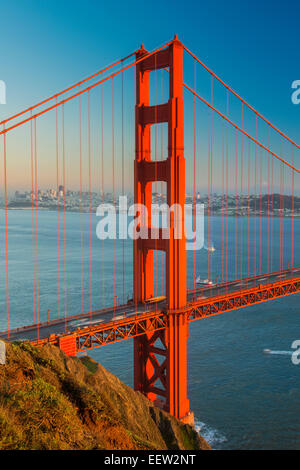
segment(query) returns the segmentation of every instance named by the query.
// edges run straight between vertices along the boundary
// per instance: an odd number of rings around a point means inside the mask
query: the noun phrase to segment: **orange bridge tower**
[[[139,213],[139,221],[140,237],[134,241],[134,302],[142,302],[152,297],[154,289],[153,270],[153,250],[161,250],[165,252],[165,273],[168,328],[134,338],[134,387],[173,415],[180,419],[189,419],[189,402],[187,398],[187,347],[188,331],[186,285],[186,243],[184,226],[185,181],[184,134],[183,69],[183,48],[176,36],[173,42],[166,48],[140,61],[136,66],[135,150],[135,204],[141,204],[147,208],[147,213]],[[151,224],[152,182],[161,181],[166,182],[168,207],[176,210],[170,210],[169,237],[164,237],[161,228],[156,230],[156,236],[151,238]],[[149,72],[168,67],[169,75],[169,99],[167,103],[149,106]],[[168,154],[166,160],[156,161],[151,160],[151,126],[164,122],[168,123]],[[137,60],[148,52],[142,47],[137,53]]]

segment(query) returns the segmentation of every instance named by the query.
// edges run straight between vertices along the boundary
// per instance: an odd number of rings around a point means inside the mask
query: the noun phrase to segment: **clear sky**
[[[250,103],[295,140],[300,142],[300,107],[291,103],[291,83],[300,77],[300,58],[299,35],[300,3],[295,1],[260,0],[194,1],[164,0],[147,2],[139,1],[59,0],[12,0],[1,3],[0,23],[1,58],[0,65],[0,79],[7,83],[7,105],[0,105],[0,119],[20,110],[93,73],[102,67],[138,48],[142,41],[149,51],[172,38],[176,32],[180,40]]]

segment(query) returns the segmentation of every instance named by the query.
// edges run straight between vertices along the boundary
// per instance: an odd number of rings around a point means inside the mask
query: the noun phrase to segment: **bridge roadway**
[[[87,328],[112,322],[117,322],[151,312],[166,310],[165,300],[156,303],[146,305],[141,303],[137,305],[130,303],[92,312],[62,318],[40,323],[38,330],[36,324],[10,330],[8,338],[7,331],[0,332],[0,338],[12,341],[21,340],[35,341],[38,334],[39,339],[45,339],[53,335],[57,336],[67,333],[75,333],[78,329],[83,330]],[[187,294],[188,303],[203,301],[224,295],[246,290],[257,287],[260,285],[267,285],[286,280],[300,277],[300,267],[289,269],[284,271],[261,275],[255,277],[233,281],[225,283],[199,287],[194,290],[189,290]]]

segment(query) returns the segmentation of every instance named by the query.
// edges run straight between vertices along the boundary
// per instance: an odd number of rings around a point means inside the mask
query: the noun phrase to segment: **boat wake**
[[[265,349],[262,351],[266,354],[275,355],[292,355],[293,353],[293,351],[287,351],[275,350]]]
[[[198,433],[209,443],[212,448],[216,445],[223,443],[227,441],[227,439],[222,433],[206,424],[196,419],[195,420],[195,428]]]

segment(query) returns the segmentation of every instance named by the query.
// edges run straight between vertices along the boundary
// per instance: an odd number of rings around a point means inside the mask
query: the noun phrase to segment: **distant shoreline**
[[[226,213],[223,214],[219,212],[213,212],[212,215],[214,217],[221,217],[223,216],[245,218],[263,217],[267,218],[269,217],[276,218],[280,218],[280,214],[265,213],[261,214],[260,213],[256,213],[242,214],[244,215],[232,213],[227,215]],[[32,207],[33,206],[21,207],[14,207],[8,206],[6,210],[13,211],[25,211],[36,210],[36,206]],[[37,210],[45,212],[47,211],[50,212],[56,212],[58,207],[49,207],[37,206]],[[300,213],[296,213],[293,217],[291,214],[283,214],[283,218],[300,218]],[[80,208],[76,209],[71,209],[65,208],[65,212],[72,213],[81,213]],[[94,214],[94,216],[96,212],[96,208],[95,211],[90,212],[88,211],[82,210],[82,214]],[[64,212],[64,209],[61,205],[59,208],[59,212]],[[118,208],[116,208],[116,213],[118,214],[120,213]],[[0,210],[5,211],[5,207],[1,207]],[[208,214],[205,209],[205,215],[207,218]]]

